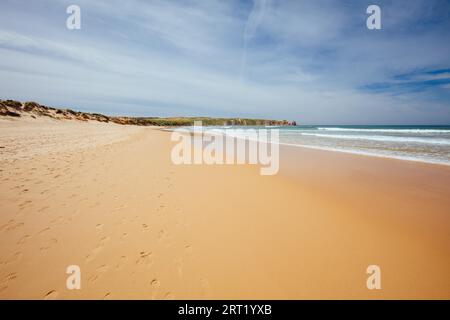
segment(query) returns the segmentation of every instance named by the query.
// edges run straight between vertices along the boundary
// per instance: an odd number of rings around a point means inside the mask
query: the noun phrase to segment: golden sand
[[[170,133],[148,128],[91,122],[16,119],[0,121],[0,299],[203,299],[309,299],[450,298],[450,167],[290,147],[281,147],[281,172],[275,176],[260,176],[258,166],[243,165],[225,166],[177,166],[172,164]],[[81,290],[66,289],[66,267],[77,264],[81,269]],[[370,264],[381,267],[382,290],[368,290],[366,269]]]

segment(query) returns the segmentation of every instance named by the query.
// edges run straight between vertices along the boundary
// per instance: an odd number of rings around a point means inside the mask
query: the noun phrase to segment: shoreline
[[[450,166],[450,162],[446,162],[432,161],[424,159],[418,159],[416,158],[391,155],[387,155],[379,154],[368,152],[352,150],[347,150],[329,147],[313,146],[300,144],[296,144],[283,142],[276,143],[271,141],[265,143],[276,144],[283,146],[288,146],[298,148],[305,148],[309,149],[325,151],[330,152],[336,152],[356,155],[370,157],[398,160],[426,164],[431,165]],[[169,128],[158,128],[159,130],[167,132],[172,132],[177,129],[187,127],[181,127]],[[203,134],[207,134],[207,129],[203,129]],[[257,141],[259,140],[245,139],[251,141]],[[241,139],[243,138],[237,137],[233,137],[236,139]],[[261,129],[267,128],[267,126],[261,127]],[[223,135],[226,136],[226,134]]]
[[[403,161],[412,162],[430,165],[450,166],[450,162],[435,162],[424,160],[415,159],[406,157],[396,156],[390,156],[378,154],[367,152],[368,153],[362,152],[336,149],[324,147],[309,146],[305,145],[300,145],[285,143],[279,143],[280,145],[284,145],[286,146],[304,148],[324,151],[333,152],[343,153],[361,156],[387,159]]]

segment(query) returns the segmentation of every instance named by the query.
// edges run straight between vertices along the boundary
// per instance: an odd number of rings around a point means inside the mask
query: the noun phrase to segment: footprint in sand
[[[25,201],[20,204],[19,205],[20,210],[23,210],[24,209],[32,203],[32,201],[30,200],[26,200],[28,201]]]
[[[188,256],[192,254],[192,247],[190,245],[186,245],[184,250],[186,255],[188,255]]]
[[[57,291],[55,290],[51,290],[47,292],[44,297],[44,300],[52,300],[57,299],[59,295]]]
[[[151,300],[156,299],[159,293],[160,287],[160,282],[159,280],[155,278],[150,283],[150,284],[152,288],[152,293]]]
[[[8,258],[4,262],[0,263],[0,265],[2,264],[6,265],[14,263],[20,260],[23,255],[22,252],[17,252],[13,254]]]
[[[170,236],[164,229],[162,229],[158,232],[157,237],[157,242],[166,246],[167,247],[169,247],[171,243],[170,242],[171,237]]]
[[[37,212],[42,212],[50,208],[49,206],[45,206],[37,210]]]
[[[175,265],[177,272],[178,276],[181,278],[183,278],[183,259],[181,258],[176,258],[175,261]]]
[[[105,245],[110,239],[109,237],[102,237],[96,247],[86,256],[86,262],[88,262],[93,261],[102,250]]]
[[[122,269],[125,264],[127,260],[127,257],[125,256],[121,256],[119,259],[119,260],[115,268],[118,271]]]
[[[40,247],[41,252],[42,251],[46,251],[50,249],[55,245],[57,244],[58,240],[54,238],[47,240],[44,246]]]
[[[152,253],[153,252],[149,252],[141,251],[139,255],[139,257],[136,262],[137,265],[142,265],[148,267],[149,267],[153,264]]]
[[[25,244],[30,237],[29,235],[25,235],[19,239],[17,243],[19,245]]]
[[[156,212],[161,213],[163,213],[165,208],[165,206],[164,205],[160,205],[156,208]]]
[[[157,235],[157,241],[160,242],[164,241],[165,236],[166,238],[166,234],[165,229],[164,231],[163,229],[159,231]]]
[[[175,295],[174,294],[170,292],[166,292],[164,295],[163,299],[166,300],[173,300],[175,299]]]
[[[210,286],[209,281],[203,278],[200,279],[201,297],[204,298],[209,298],[210,296]]]
[[[13,282],[17,277],[17,273],[9,273],[8,275],[3,278],[0,282],[0,292],[1,292],[7,289],[11,282]]]
[[[88,208],[95,208],[100,205],[100,201],[99,203],[98,201],[88,206]]]
[[[184,253],[182,257],[177,258],[174,260],[178,275],[181,278],[183,278],[183,269],[184,265],[185,257],[189,257],[192,253],[192,248],[190,245],[186,245],[184,248]]]
[[[39,235],[39,236],[44,234],[50,230],[50,229],[51,228],[47,227],[43,229],[38,232],[37,235]]]
[[[107,265],[102,265],[95,270],[95,274],[90,277],[89,277],[88,281],[92,283],[93,283],[98,280],[102,273],[106,272],[109,268]]]
[[[58,216],[58,217],[50,221],[51,224],[60,224],[64,222],[64,217],[62,216]]]
[[[4,231],[7,232],[12,231],[19,228],[23,226],[25,224],[22,222],[17,222],[13,219],[11,220],[9,220],[9,222],[5,224],[0,227],[0,231]]]
[[[128,205],[123,204],[125,205],[121,205],[117,207],[112,210],[113,212],[122,210],[128,207],[126,206]]]

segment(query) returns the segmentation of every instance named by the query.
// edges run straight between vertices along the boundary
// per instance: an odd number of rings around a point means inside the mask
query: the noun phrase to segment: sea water
[[[380,126],[344,125],[313,125],[309,126],[295,126],[265,127],[270,130],[277,129],[280,134],[280,143],[289,145],[344,152],[374,156],[384,157],[440,164],[450,165],[450,126]],[[248,129],[252,127],[241,127],[233,126],[233,128]]]

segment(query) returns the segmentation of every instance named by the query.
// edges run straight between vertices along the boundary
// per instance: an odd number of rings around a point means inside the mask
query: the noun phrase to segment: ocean
[[[407,126],[381,125],[373,126],[351,125],[313,125],[309,126],[273,127],[264,127],[268,129],[278,129],[280,134],[280,143],[290,145],[358,154],[439,164],[450,165],[450,126]],[[232,127],[245,129],[250,127]]]
[[[362,126],[358,125],[336,126],[319,126],[279,127],[280,131],[280,143],[314,148],[392,158],[424,162],[450,165],[450,126]]]

